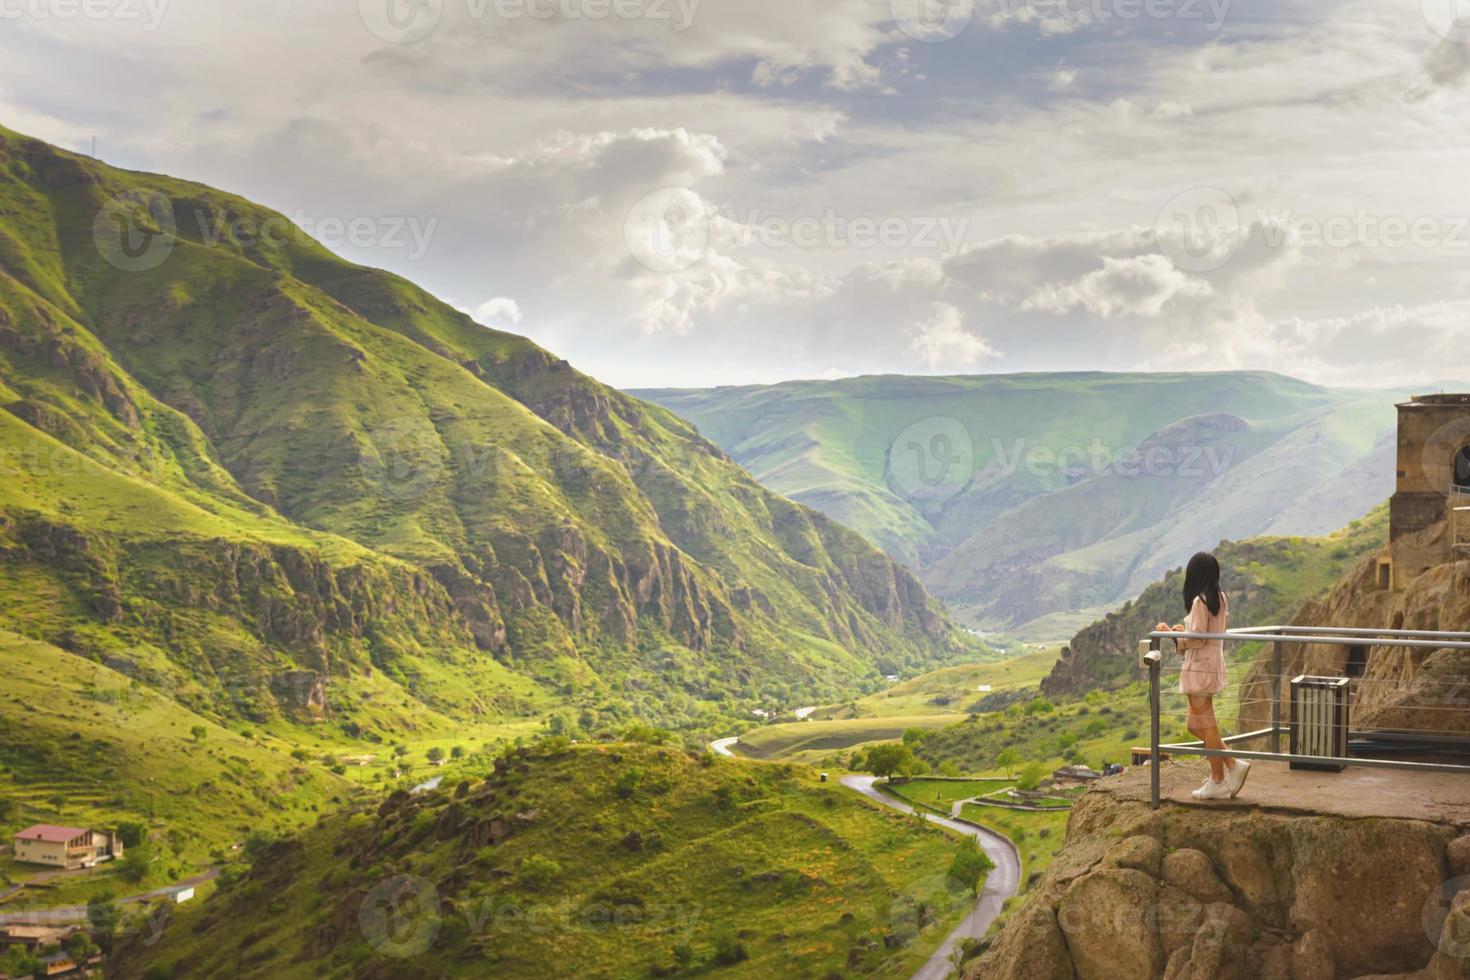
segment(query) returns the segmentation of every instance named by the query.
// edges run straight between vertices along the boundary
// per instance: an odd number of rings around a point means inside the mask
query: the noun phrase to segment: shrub
[[[561,865],[554,860],[536,852],[523,859],[519,869],[518,880],[523,886],[535,889],[542,888],[561,875],[562,871]]]
[[[718,965],[725,966],[737,964],[748,959],[748,952],[743,942],[729,935],[716,938],[713,962]]]

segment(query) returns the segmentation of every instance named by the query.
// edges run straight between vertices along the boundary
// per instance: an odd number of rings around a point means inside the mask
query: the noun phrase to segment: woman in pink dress
[[[1222,640],[1181,638],[1174,641],[1184,657],[1178,690],[1187,696],[1189,706],[1187,728],[1209,748],[1225,750],[1213,708],[1213,697],[1229,686]],[[1228,627],[1228,597],[1220,590],[1220,566],[1213,555],[1201,551],[1192,557],[1186,568],[1183,596],[1187,617],[1183,625],[1158,624],[1157,629],[1199,633],[1224,633]],[[1240,791],[1248,775],[1249,763],[1229,757],[1210,756],[1210,775],[1192,797],[1203,800],[1234,798]]]

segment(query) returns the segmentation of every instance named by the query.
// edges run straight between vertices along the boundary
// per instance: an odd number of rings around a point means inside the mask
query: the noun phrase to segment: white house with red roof
[[[99,862],[121,857],[123,850],[122,842],[113,831],[87,829],[46,824],[38,824],[26,828],[14,835],[14,857],[19,861],[69,869],[89,867]]]

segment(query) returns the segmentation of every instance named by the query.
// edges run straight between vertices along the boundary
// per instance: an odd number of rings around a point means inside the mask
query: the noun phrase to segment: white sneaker
[[[1230,799],[1231,794],[1227,779],[1217,782],[1209,779],[1201,789],[1192,792],[1192,796],[1198,800]]]
[[[1248,776],[1250,764],[1242,760],[1236,760],[1234,767],[1227,771],[1225,781],[1229,787],[1231,799],[1236,797],[1243,787]]]

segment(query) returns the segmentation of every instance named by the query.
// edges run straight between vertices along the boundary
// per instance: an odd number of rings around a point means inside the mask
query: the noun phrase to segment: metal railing
[[[1290,732],[1281,719],[1284,649],[1287,644],[1305,645],[1316,644],[1355,647],[1394,647],[1421,649],[1470,651],[1470,632],[1276,625],[1230,629],[1223,633],[1176,631],[1153,631],[1141,642],[1147,646],[1139,662],[1148,671],[1150,711],[1150,806],[1156,810],[1160,804],[1160,770],[1163,753],[1208,757],[1215,756],[1297,763],[1324,763],[1414,771],[1459,772],[1470,774],[1470,764],[1294,754],[1280,752],[1281,734]],[[1267,679],[1271,687],[1269,727],[1227,736],[1220,740],[1227,745],[1264,738],[1269,740],[1270,751],[1209,749],[1201,741],[1161,744],[1161,676],[1164,658],[1160,642],[1167,639],[1221,640],[1222,644],[1272,642],[1273,670]],[[1406,740],[1448,746],[1470,747],[1470,732],[1375,728],[1358,730],[1379,740]],[[1413,711],[1453,711],[1464,717],[1470,710],[1467,706],[1439,707],[1432,705],[1411,705]],[[1358,676],[1351,681],[1355,687],[1369,681]],[[1461,692],[1470,691],[1470,683]]]

